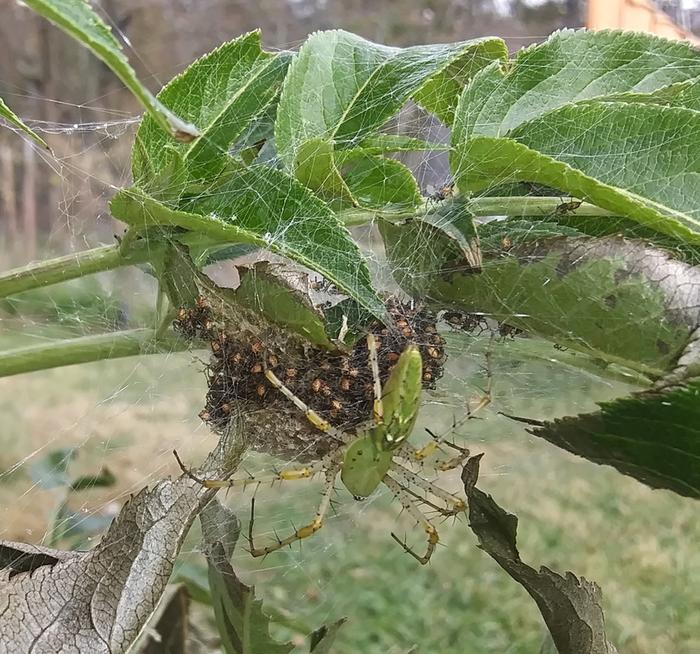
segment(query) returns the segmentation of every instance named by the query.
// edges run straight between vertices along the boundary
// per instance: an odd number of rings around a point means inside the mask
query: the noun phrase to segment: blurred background
[[[602,585],[610,636],[623,654],[693,654],[700,651],[700,551],[696,504],[664,491],[652,491],[610,469],[587,463],[533,438],[498,415],[497,411],[544,417],[594,410],[595,402],[626,394],[630,388],[544,361],[523,359],[506,339],[496,344],[494,409],[469,425],[462,438],[476,452],[485,451],[481,484],[505,508],[520,516],[519,547],[525,561],[583,575]],[[0,538],[73,547],[90,546],[130,493],[176,470],[171,452],[174,447],[195,464],[216,442],[197,417],[206,391],[203,371],[206,354],[194,352],[103,362],[0,379]],[[441,526],[443,546],[426,569],[404,555],[388,536],[392,530],[411,535],[411,527],[385,494],[360,505],[345,496],[325,529],[298,548],[255,561],[240,548],[233,563],[257,589],[278,622],[277,635],[297,641],[321,623],[348,616],[334,650],[340,654],[430,652],[451,653],[539,653],[544,634],[539,615],[528,596],[478,549],[464,522]],[[0,23],[0,97],[49,142],[56,156],[51,159],[8,130],[0,130],[0,265],[5,268],[114,241],[124,228],[109,217],[106,204],[116,188],[130,183],[129,154],[140,111],[112,74],[90,54],[18,2],[4,0]],[[504,37],[513,53],[563,27],[621,27],[698,41],[700,4],[697,0],[430,0],[102,0],[96,5],[122,41],[139,76],[155,91],[195,59],[225,41],[258,27],[268,49],[294,49],[313,31],[342,27],[377,42],[400,46],[460,40],[487,35]],[[0,348],[148,324],[152,317],[155,284],[140,269],[123,269],[0,301]],[[464,383],[476,394],[483,383],[483,338],[448,333],[451,358],[445,379],[421,415],[422,426],[443,430],[464,411]],[[317,501],[318,483],[259,490],[257,526],[261,539],[287,530],[313,512]],[[194,532],[181,562],[180,575],[196,586],[205,574]],[[425,189],[446,179],[444,160],[428,158],[411,162]],[[216,636],[204,609],[192,631],[192,651],[216,651]],[[87,473],[102,479],[104,487],[72,495],[66,490],[72,480]],[[431,118],[413,113],[406,122],[415,132],[443,131]],[[243,520],[247,520],[249,497],[226,497]],[[247,469],[270,469],[270,460],[250,454]],[[457,491],[457,476],[442,482]]]

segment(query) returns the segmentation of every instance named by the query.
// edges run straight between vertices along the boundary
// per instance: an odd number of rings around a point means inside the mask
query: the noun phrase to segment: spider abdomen
[[[389,451],[380,451],[375,445],[371,437],[367,435],[356,439],[348,448],[345,454],[341,474],[341,480],[347,489],[355,498],[366,498],[374,492],[388,471],[391,464],[393,453]]]

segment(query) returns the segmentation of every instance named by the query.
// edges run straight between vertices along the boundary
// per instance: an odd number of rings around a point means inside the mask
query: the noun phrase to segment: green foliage
[[[531,431],[537,436],[597,463],[610,465],[650,486],[670,489],[679,494],[698,499],[700,495],[700,469],[696,463],[700,453],[700,380],[694,379],[679,387],[661,388],[602,404],[597,412],[545,422]]]
[[[18,129],[27,136],[31,138],[37,144],[44,148],[49,149],[49,147],[44,140],[23,122],[7,105],[0,97],[0,118],[4,119],[12,126]]]
[[[213,606],[222,647],[227,654],[285,654],[294,649],[292,643],[281,643],[273,639],[270,634],[271,619],[264,613],[262,600],[255,598],[255,588],[245,584],[239,579],[230,562],[239,534],[240,526],[237,518],[231,511],[217,502],[207,505],[200,516],[208,569],[208,584],[192,565],[187,576],[181,567],[178,574],[190,589],[194,587],[195,596]],[[317,628],[310,636],[309,651],[319,654],[327,653],[345,619],[340,619],[330,625]]]
[[[180,209],[172,208],[135,188],[122,190],[112,199],[111,208],[113,214],[137,230],[153,225],[178,227],[209,236],[221,242],[242,242],[251,243],[288,257],[321,273],[379,317],[384,316],[384,308],[372,287],[367,267],[349,233],[339,223],[329,208],[301,184],[283,172],[258,165],[241,171],[209,194],[203,194],[191,200]]]
[[[492,64],[477,73],[463,92],[454,127],[454,143],[460,143],[477,136],[507,137],[516,128],[571,103],[583,103],[594,100],[608,101],[623,94],[629,100],[636,94],[647,94],[667,89],[681,82],[696,84],[700,73],[700,52],[687,43],[670,41],[643,33],[608,31],[593,32],[564,30],[554,34],[542,44],[534,45],[519,52],[508,66]],[[560,121],[553,119],[552,124],[557,125]]]
[[[565,194],[585,199],[661,232],[695,244],[700,243],[700,219],[696,216],[700,186],[695,179],[698,164],[694,155],[700,127],[700,111],[645,104],[590,102],[564,107],[520,126],[508,134],[511,138],[478,137],[455,143],[452,160],[458,185],[462,190],[476,192],[502,182],[529,181],[559,189]]]
[[[504,42],[495,38],[393,49],[340,30],[313,33],[296,54],[264,52],[257,32],[243,35],[201,58],[169,83],[155,99],[138,81],[110,30],[83,0],[26,0],[29,5],[80,41],[110,66],[149,111],[138,130],[132,156],[134,186],[119,191],[111,201],[112,214],[130,227],[120,247],[91,261],[89,272],[144,261],[150,264],[172,306],[159,313],[160,329],[111,341],[91,339],[51,353],[28,349],[6,355],[10,373],[98,358],[108,343],[110,357],[157,348],[174,306],[193,303],[204,278],[197,265],[250,248],[266,249],[320,274],[347,296],[325,312],[266,268],[244,274],[241,288],[226,295],[231,312],[254,311],[272,323],[323,347],[358,338],[372,317],[390,321],[365,259],[344,223],[377,221],[396,283],[416,301],[491,317],[600,360],[665,380],[683,352],[683,365],[670,383],[602,406],[599,412],[537,425],[537,435],[596,462],[609,464],[647,484],[698,498],[700,485],[694,460],[699,454],[697,352],[687,347],[699,321],[700,277],[689,263],[700,260],[700,53],[686,44],[625,32],[564,31],[508,60]],[[225,652],[288,652],[292,648],[269,638],[269,622],[252,590],[237,578],[230,564],[231,549],[219,538],[208,538],[209,584]],[[412,170],[392,157],[395,153],[446,148],[388,132],[387,125],[409,100],[417,103],[454,128],[449,148],[454,198],[424,198]],[[113,482],[108,473],[71,480],[66,467],[72,455],[62,451],[44,462],[38,476],[65,494],[57,512],[64,523],[66,494]],[[405,383],[401,361],[386,386],[408,404],[387,412],[412,426],[419,405],[420,371]],[[10,272],[0,280],[7,292],[59,281],[58,262]],[[508,199],[506,220],[478,226],[477,201],[491,195]],[[380,483],[388,458],[374,468],[363,459],[348,481],[351,491]],[[562,193],[571,199],[549,215],[537,210],[537,193],[546,207]],[[338,623],[313,639],[312,650],[327,650]],[[595,224],[576,212],[581,200],[601,210]],[[2,103],[0,114],[32,138],[37,137]],[[79,276],[80,258],[64,277]],[[519,555],[510,561],[523,572]]]
[[[158,99],[172,110],[199,127],[202,136],[190,143],[174,144],[153,117],[145,117],[138,130],[132,155],[132,174],[136,184],[162,199],[179,198],[190,184],[202,179],[212,180],[225,166],[228,158],[227,151],[265,111],[277,96],[290,58],[287,54],[274,55],[261,49],[259,32],[252,32],[220,46],[195,62],[183,73],[168,83],[158,95]]]
[[[237,301],[263,315],[270,321],[289,331],[302,335],[307,341],[326,347],[332,347],[322,312],[311,303],[308,297],[300,289],[296,289],[282,279],[264,264],[249,268],[239,268],[240,284],[236,291]]]
[[[570,227],[566,236],[553,234],[552,224],[542,223],[529,234],[526,223],[518,222],[512,231],[509,223],[495,223],[488,232],[490,249],[478,276],[455,265],[457,252],[444,239],[436,245],[436,235],[418,225],[397,226],[384,222],[381,227],[390,261],[402,274],[396,278],[402,286],[417,296],[431,299],[435,304],[471,312],[483,312],[509,324],[544,336],[556,342],[658,377],[671,367],[687,344],[696,322],[695,304],[700,296],[700,276],[696,268],[670,258],[665,252],[651,249],[640,243],[611,238],[596,240],[578,237]],[[670,278],[689,293],[680,307],[669,294],[666,284]],[[523,227],[528,238],[523,238]]]
[[[481,39],[448,45],[417,46],[403,49],[382,46],[340,29],[312,34],[301,48],[286,77],[278,111],[275,131],[276,145],[286,166],[313,189],[327,193],[342,186],[342,177],[333,158],[333,151],[350,148],[377,132],[388,119],[399,111],[405,102],[433,79],[435,85],[421,97],[424,104],[443,113],[449,111],[441,94],[445,86],[452,86],[456,77],[465,80],[477,67],[505,54],[505,48],[501,39]],[[460,69],[455,76],[445,72],[452,65]],[[361,205],[358,198],[351,195],[344,200]],[[314,161],[322,150],[325,154],[320,162]]]
[[[186,123],[160,103],[138,80],[121,47],[109,28],[93,10],[87,0],[27,0],[26,4],[35,11],[46,18],[66,32],[91,51],[109,67],[149,112],[164,130],[179,140],[190,141],[200,134],[193,125]]]

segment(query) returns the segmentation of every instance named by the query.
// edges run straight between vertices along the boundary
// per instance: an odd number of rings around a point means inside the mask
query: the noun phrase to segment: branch
[[[471,199],[466,206],[474,216],[504,216],[513,217],[530,216],[541,217],[555,214],[558,209],[567,201],[568,197],[508,196],[502,197],[487,197]],[[339,212],[339,217],[346,226],[358,226],[372,222],[378,216],[389,221],[396,222],[413,217],[426,209],[429,199],[420,207],[411,211],[393,212],[370,211],[353,209]],[[618,215],[611,211],[583,201],[578,207],[567,208],[567,216],[573,215],[585,217],[605,217]]]
[[[34,371],[107,359],[113,359],[132,356],[165,352],[182,351],[190,347],[189,343],[182,339],[172,336],[157,336],[155,330],[142,328],[132,330],[75,338],[14,349],[0,353],[0,377],[9,376]]]
[[[43,261],[35,262],[22,267],[13,269],[0,275],[0,298],[36,288],[58,283],[127,265],[143,263],[154,255],[154,247],[146,247],[146,244],[142,244],[127,252],[122,252],[119,245],[104,246]]]

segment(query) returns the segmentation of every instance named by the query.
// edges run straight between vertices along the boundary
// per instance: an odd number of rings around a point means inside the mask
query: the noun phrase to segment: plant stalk
[[[536,216],[540,217],[554,214],[571,199],[567,197],[511,196],[474,198],[468,201],[467,207],[476,216]],[[430,199],[420,207],[411,211],[393,212],[370,211],[353,209],[339,212],[339,216],[346,226],[357,226],[369,223],[378,216],[390,221],[398,221],[413,217],[429,208]],[[592,204],[582,202],[578,207],[567,208],[567,215],[590,216],[613,216],[618,214]]]
[[[87,275],[112,269],[122,266],[146,262],[153,254],[153,249],[140,244],[126,253],[121,252],[119,244],[99,247],[84,251],[29,264],[20,268],[16,268],[0,275],[0,298],[5,297],[28,290],[74,279]]]
[[[163,352],[184,351],[191,345],[183,339],[172,336],[157,336],[154,329],[141,328],[132,330],[54,341],[0,352],[0,377],[10,376],[35,371],[108,359],[113,359],[146,354],[154,354]]]
[[[144,238],[129,244],[128,248],[118,244],[99,247],[88,250],[34,263],[0,274],[0,298],[33,289],[128,265],[143,263],[155,256],[165,244],[162,240]],[[558,197],[513,196],[509,197],[487,197],[470,200],[469,209],[477,216],[495,216],[499,215],[516,216],[545,216],[555,213],[565,200]],[[371,223],[378,215],[387,220],[399,221],[415,216],[421,208],[405,212],[387,212],[352,210],[340,212],[339,216],[346,226],[355,226]],[[581,216],[604,216],[615,215],[607,210],[585,202],[567,212]],[[220,246],[205,235],[192,233],[179,235],[178,240],[189,245],[203,245]]]

